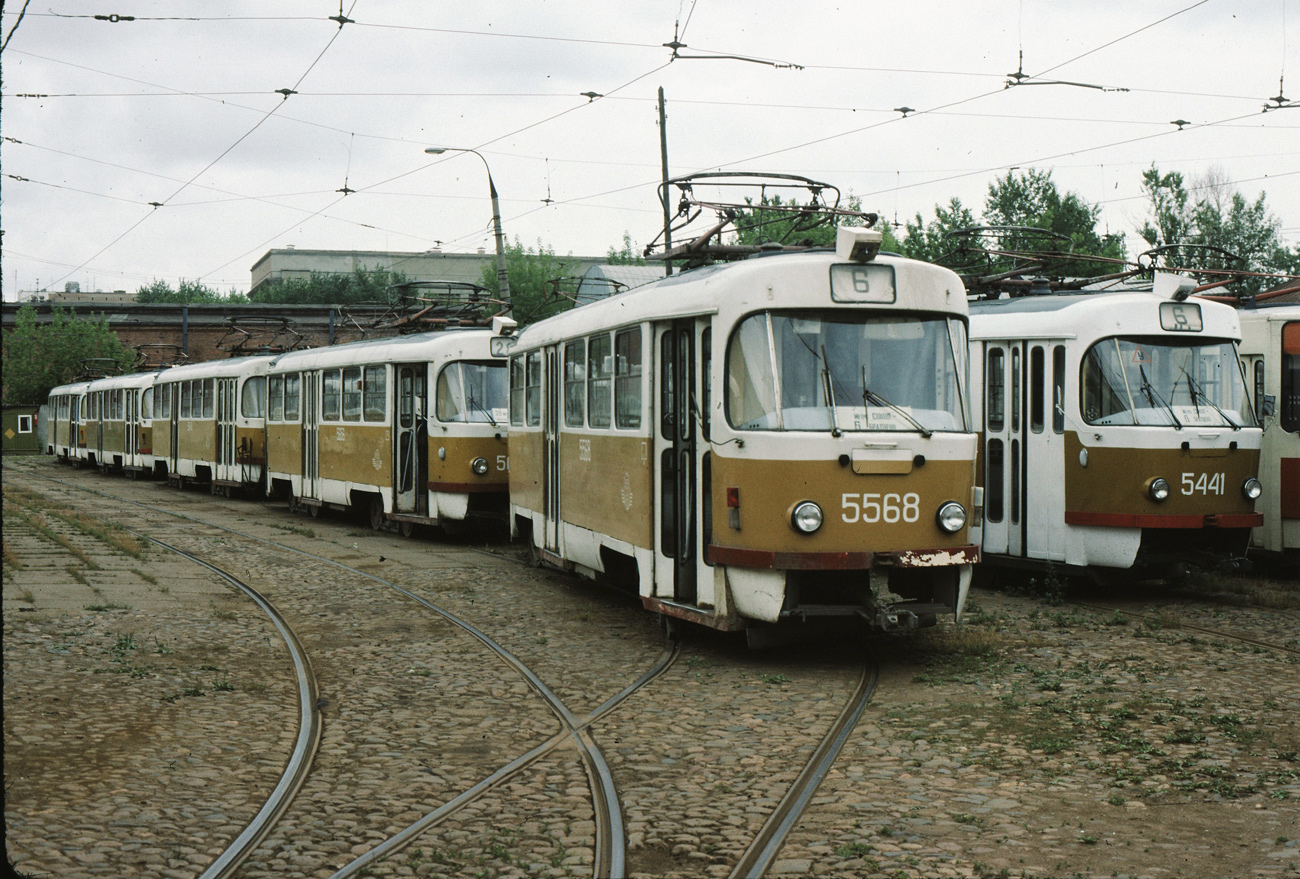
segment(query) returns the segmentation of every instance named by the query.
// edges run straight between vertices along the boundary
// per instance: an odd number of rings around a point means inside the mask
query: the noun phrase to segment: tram
[[[489,329],[444,330],[285,353],[274,358],[267,372],[266,440],[269,494],[287,498],[292,506],[316,515],[324,508],[350,509],[364,514],[376,530],[392,520],[408,536],[417,525],[452,526],[482,516],[505,516],[508,467],[506,361],[499,348],[502,337]],[[499,333],[514,325],[509,319],[496,318]]]
[[[1257,477],[1263,433],[1250,404],[1236,346],[1241,334],[1236,311],[1225,305],[1185,298],[1193,284],[1157,278],[1156,288],[1165,291],[1023,295],[971,303],[972,400],[980,426],[980,481],[984,491],[983,551],[986,562],[1036,567],[1051,564],[1064,570],[1090,568],[1094,575],[1127,571],[1137,575],[1163,576],[1178,572],[1184,559],[1241,569],[1251,531],[1264,523],[1255,506],[1263,488]]]
[[[1241,308],[1238,312],[1242,333],[1240,353],[1247,377],[1253,388],[1257,421],[1263,425],[1260,471],[1263,493],[1258,503],[1264,518],[1263,523],[1252,530],[1251,545],[1253,550],[1291,555],[1300,554],[1300,303],[1260,303],[1252,308]]]
[[[54,387],[48,395],[48,406],[50,415],[48,453],[65,462],[80,466],[79,449],[84,449],[85,445],[82,410],[89,381],[81,381]]]
[[[92,399],[91,410],[98,416],[86,423],[88,457],[103,470],[121,472],[133,479],[153,474],[155,464],[152,415],[153,386],[159,372],[155,370],[96,379],[89,383],[87,393]]]
[[[877,253],[880,232],[841,227],[836,250],[775,253],[686,271],[533,324],[520,333],[510,353],[510,519],[512,531],[539,562],[634,585],[646,609],[724,630],[763,631],[764,626],[825,617],[849,617],[889,631],[931,625],[940,614],[961,614],[979,547],[973,524],[979,504],[974,465],[976,442],[967,406],[967,301],[961,281],[950,269]]]
[[[182,365],[166,370],[155,382],[153,405],[153,437],[157,469],[180,488],[191,482],[208,485],[212,493],[230,496],[237,491],[260,488],[264,484],[266,455],[265,446],[266,373],[273,358],[267,354]]]

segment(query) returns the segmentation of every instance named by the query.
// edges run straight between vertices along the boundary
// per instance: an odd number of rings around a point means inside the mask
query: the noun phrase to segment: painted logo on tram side
[[[921,503],[919,494],[913,492],[904,494],[892,493],[844,493],[841,498],[842,520],[849,524],[860,523],[872,524],[881,522],[890,523],[904,522],[913,523],[919,520]]]

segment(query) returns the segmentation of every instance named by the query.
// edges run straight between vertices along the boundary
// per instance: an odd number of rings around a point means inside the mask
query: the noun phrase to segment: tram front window
[[[1181,340],[1172,343],[1167,337],[1108,338],[1092,346],[1085,356],[1082,369],[1081,408],[1085,422],[1095,425],[1112,425],[1244,427],[1258,424],[1248,401],[1244,376],[1233,343],[1224,340],[1198,345]]]
[[[838,311],[785,311],[754,314],[739,323],[730,340],[726,364],[727,413],[730,423],[738,430],[824,431],[965,431],[966,424],[949,321],[944,317]]]
[[[445,422],[487,423],[497,425],[506,423],[508,414],[508,379],[506,365],[501,362],[482,363],[466,362],[454,362],[443,368],[438,378],[436,402],[436,412],[439,420]]]

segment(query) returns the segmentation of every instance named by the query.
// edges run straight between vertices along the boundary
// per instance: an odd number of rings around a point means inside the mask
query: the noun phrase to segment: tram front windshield
[[[1202,426],[1233,427],[1256,426],[1256,421],[1246,393],[1245,384],[1234,343],[1225,340],[1194,345],[1184,340],[1172,341],[1166,337],[1114,338],[1097,342],[1086,353],[1082,369],[1081,406],[1085,422],[1095,425]]]
[[[506,423],[508,419],[508,380],[505,362],[488,362],[454,362],[444,367],[439,375],[437,384],[436,411],[439,420],[445,422],[489,423],[495,425]]]
[[[730,338],[726,364],[727,415],[731,425],[740,430],[813,431],[965,431],[967,422],[959,378],[965,371],[966,332],[963,322],[948,316],[830,311],[774,311],[750,315],[739,324]]]

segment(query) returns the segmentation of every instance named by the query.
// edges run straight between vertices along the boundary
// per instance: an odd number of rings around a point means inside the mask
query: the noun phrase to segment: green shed
[[[3,412],[3,425],[0,429],[2,451],[4,455],[19,454],[26,455],[41,454],[43,451],[41,438],[38,430],[39,412],[40,407],[36,405],[7,405],[2,406]]]

